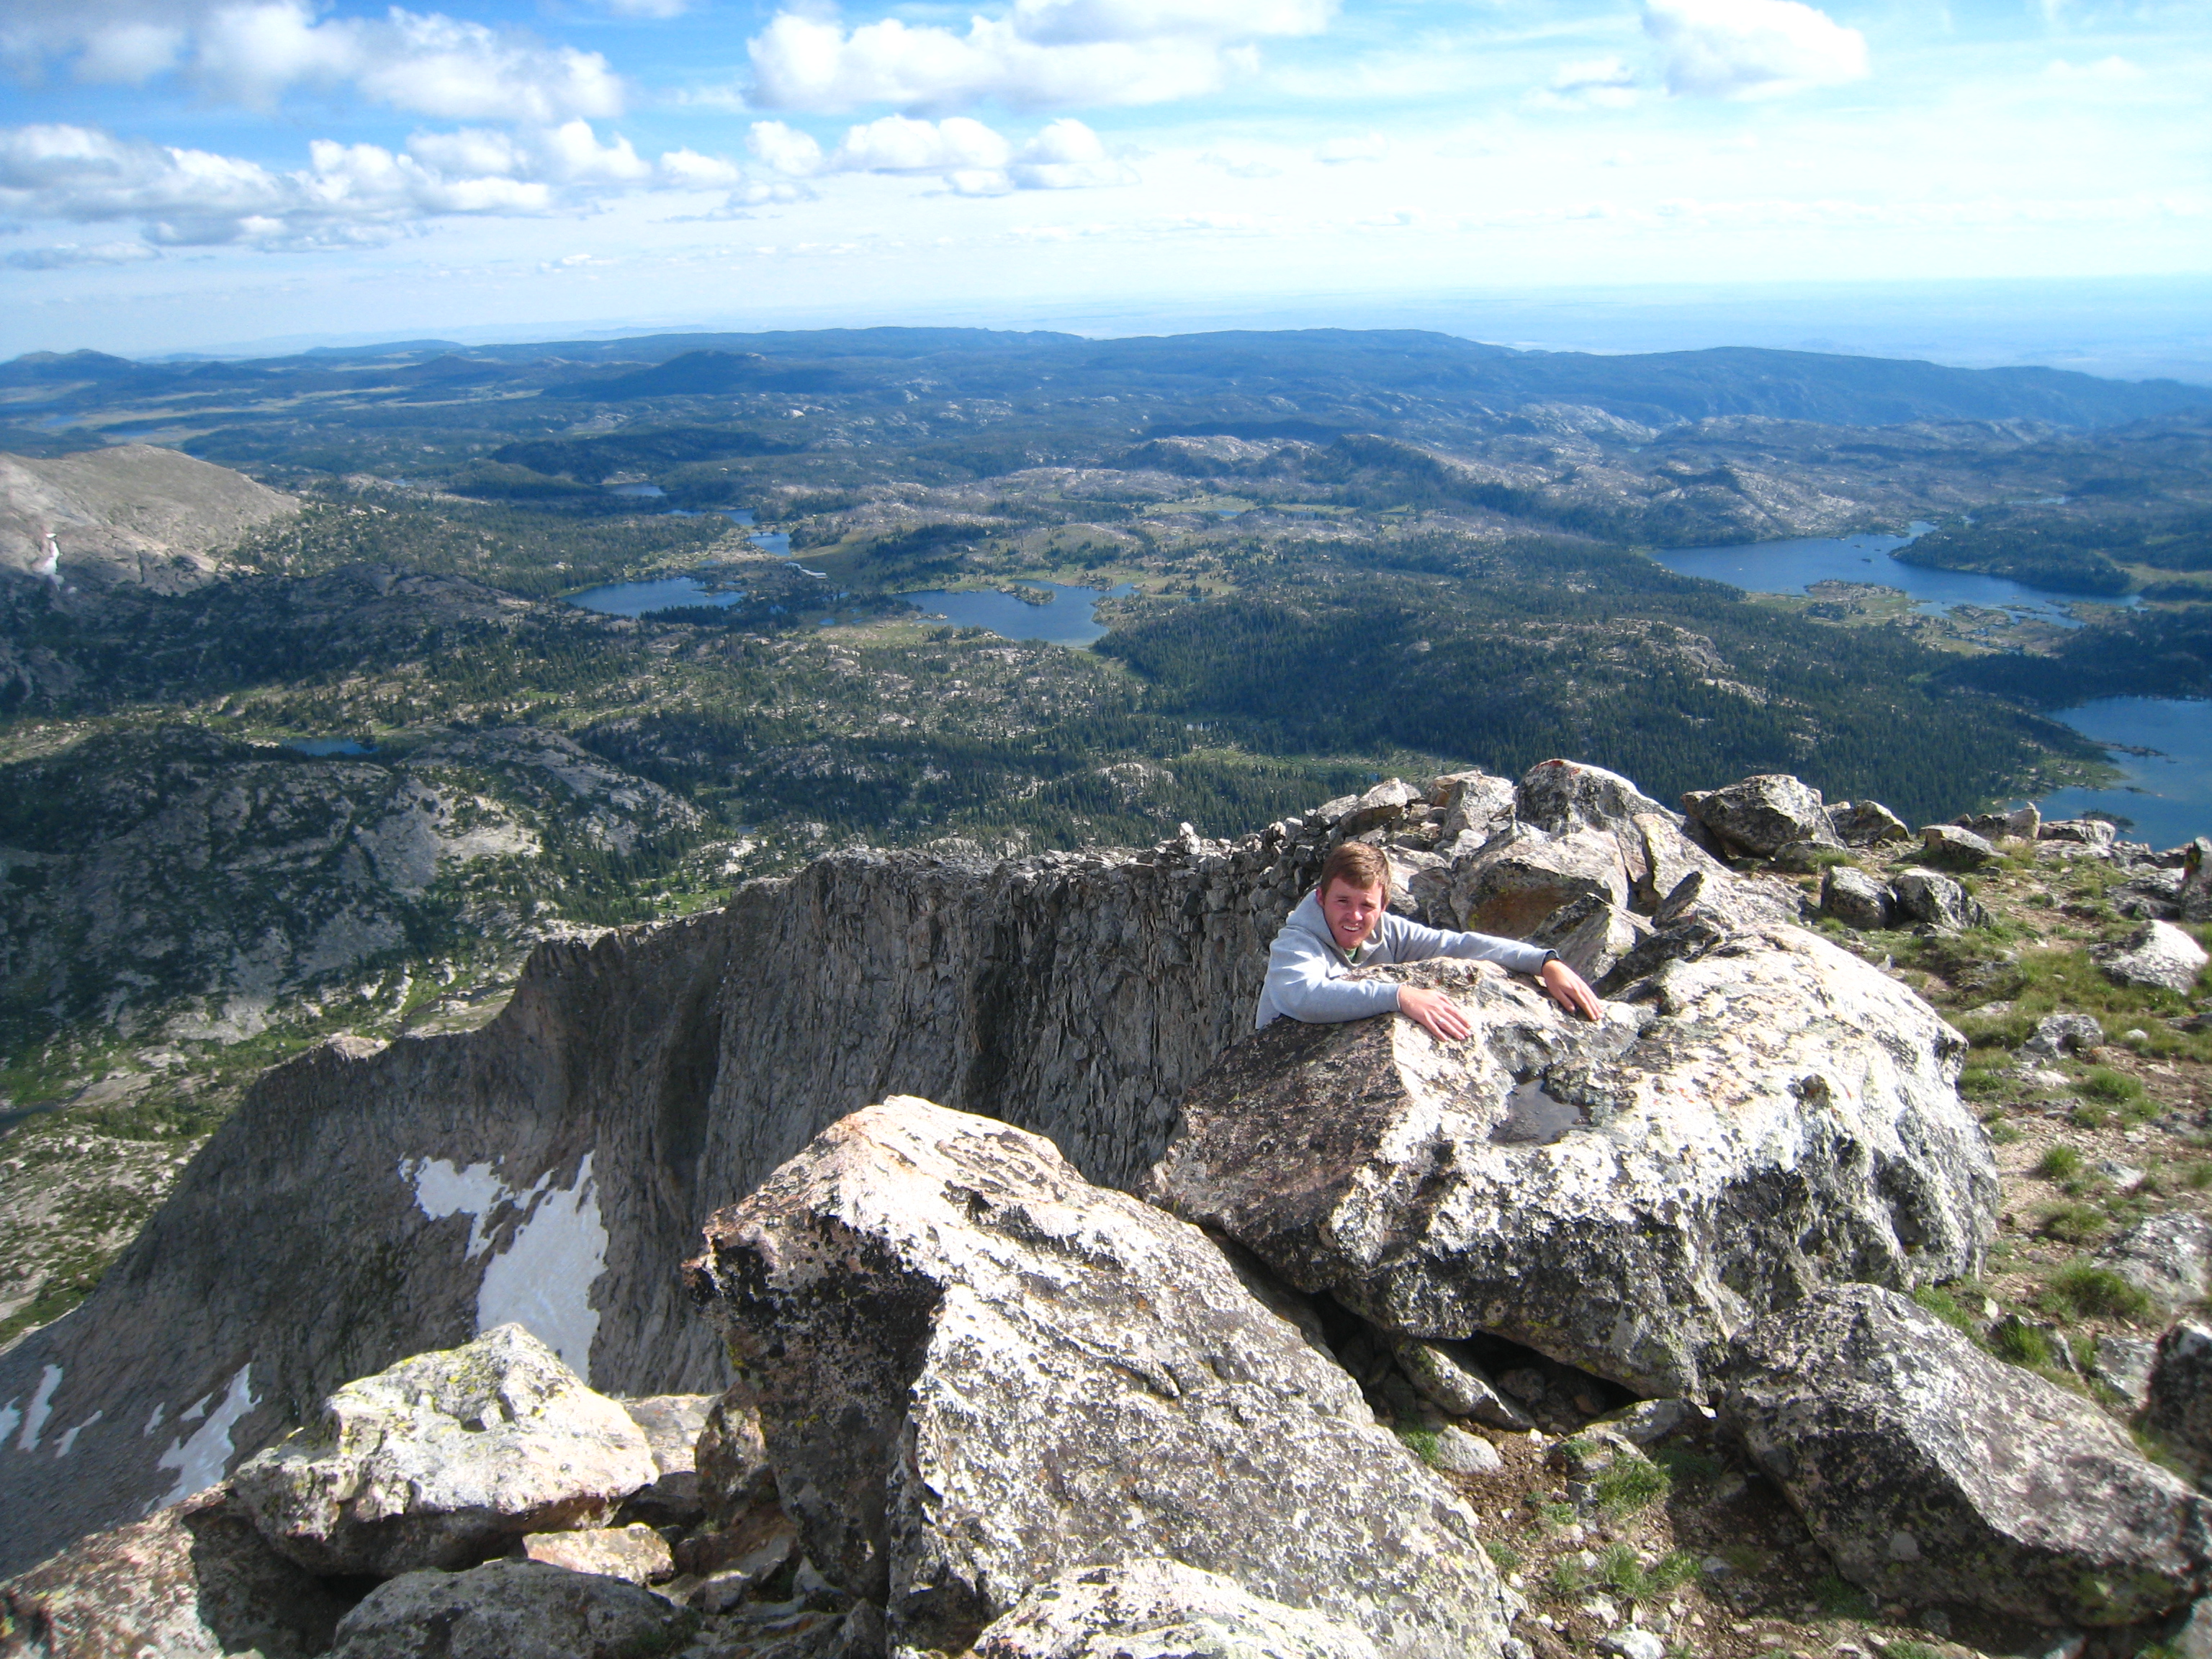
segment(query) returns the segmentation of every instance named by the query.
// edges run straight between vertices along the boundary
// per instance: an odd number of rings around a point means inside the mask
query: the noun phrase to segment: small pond
[[[2069,627],[2081,625],[2065,607],[2080,603],[2130,605],[2141,603],[2134,595],[2119,599],[2062,592],[2000,577],[1914,566],[1890,556],[1934,526],[1917,523],[1906,537],[1870,533],[1843,538],[1813,538],[1744,545],[1654,550],[1652,558],[1678,574],[1717,580],[1754,592],[1804,594],[1814,583],[1827,580],[1875,584],[1903,590],[1923,614],[1942,614],[1958,605],[1982,606]]]
[[[325,757],[339,755],[367,755],[375,752],[374,744],[351,738],[322,738],[319,739],[299,739],[288,742],[284,746],[301,754],[315,757]]]
[[[2125,746],[2107,752],[2125,775],[2121,785],[2104,789],[2066,788],[2038,803],[2046,818],[2075,817],[2092,811],[2133,822],[2123,836],[2161,848],[2174,847],[2199,835],[2212,835],[2212,701],[2131,697],[2103,698],[2051,716],[2099,742]],[[2148,755],[2128,752],[2131,748],[2157,751]]]
[[[941,616],[958,626],[981,628],[1011,640],[1087,647],[1109,631],[1095,617],[1099,600],[1127,595],[1134,590],[1128,583],[1104,591],[1023,578],[1020,587],[1053,594],[1050,603],[1035,604],[1002,592],[929,591],[906,593],[901,596],[926,613]]]

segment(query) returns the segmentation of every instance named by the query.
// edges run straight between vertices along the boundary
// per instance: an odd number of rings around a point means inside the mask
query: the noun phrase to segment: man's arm
[[[1517,940],[1477,933],[1440,930],[1425,927],[1393,914],[1383,923],[1389,933],[1386,954],[1390,961],[1403,963],[1443,957],[1497,963],[1511,971],[1535,975],[1542,968],[1549,953],[1542,948]]]
[[[1304,1022],[1333,1023],[1358,1019],[1391,1011],[1398,1006],[1396,987],[1386,981],[1350,980],[1332,975],[1337,964],[1316,942],[1288,931],[1272,947],[1265,996],[1276,1011]]]

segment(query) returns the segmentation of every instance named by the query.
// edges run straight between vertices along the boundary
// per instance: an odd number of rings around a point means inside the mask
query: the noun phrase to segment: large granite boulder
[[[1595,1026],[1565,1014],[1534,987],[1474,964],[1442,961],[1377,972],[1451,990],[1475,1028],[1464,1043],[1445,1044],[1395,1016],[1334,1025],[1279,1022],[1231,1049],[1185,1099],[1184,1125],[1146,1189],[1179,1215],[1238,1240],[1304,1291],[1324,1291],[1388,1331],[1425,1339],[1500,1334],[1653,1395],[1701,1395],[1726,1335],[1765,1310],[1793,1304],[1831,1279],[1869,1279],[1909,1285],[1973,1271],[1994,1226],[1997,1183],[1990,1146],[1953,1086],[1965,1044],[1922,1000],[1855,957],[1794,927],[1732,931],[1686,922],[1650,941],[1651,964]]]
[[[377,1587],[339,1623],[331,1659],[662,1659],[680,1650],[699,1627],[699,1616],[620,1577],[575,1571],[541,1562],[501,1560],[457,1573],[427,1570],[405,1573]]]
[[[655,1483],[659,1473],[645,1435],[620,1405],[588,1389],[547,1347],[519,1324],[498,1327],[459,1348],[416,1356],[329,1395],[311,1424],[246,1462],[233,1478],[240,1504],[280,1552],[318,1573],[392,1574],[477,1562],[527,1533],[605,1525],[623,1498]]]
[[[1971,830],[1955,825],[1933,824],[1923,827],[1920,833],[1923,843],[1922,857],[1930,863],[1955,870],[1973,871],[1992,865],[2002,856],[1992,842]]]
[[[326,1651],[349,1601],[271,1549],[223,1490],[216,1487],[161,1510],[148,1519],[85,1538],[58,1555],[0,1585],[0,1654],[40,1659],[134,1659],[149,1653],[164,1659],[217,1659],[252,1651],[264,1659],[301,1659]]]
[[[1384,1654],[1443,1659],[1493,1653],[1505,1633],[1503,1597],[1471,1512],[1373,1419],[1352,1380],[1247,1287],[1223,1251],[1199,1231],[1131,1197],[1087,1185],[1048,1141],[999,1122],[900,1097],[848,1116],[706,1229],[707,1253],[686,1266],[688,1281],[726,1335],[743,1391],[757,1404],[781,1494],[817,1567],[847,1591],[884,1606],[896,1642],[958,1652],[1033,1589],[1066,1571],[1164,1555],[1232,1579],[1255,1595],[1355,1626]]]
[[[692,1523],[705,1512],[697,1462],[698,1449],[716,1399],[708,1395],[666,1395],[617,1401],[642,1433],[656,1470],[656,1480],[629,1498],[629,1511],[654,1525]]]
[[[1970,1606],[2050,1625],[2115,1626],[2136,1623],[2193,1600],[2212,1585],[2212,1506],[2179,1479],[2145,1460],[2118,1425],[2087,1401],[1988,1354],[1906,1297],[1871,1285],[1839,1286],[1762,1321],[1741,1335],[1718,1410],[1760,1467],[1777,1481],[1844,1575],[1888,1600]]]
[[[1915,869],[1901,872],[1891,884],[1897,911],[1907,918],[1940,930],[1954,930],[1984,925],[1988,920],[1987,913],[1959,881],[1940,872]]]
[[[1863,871],[1843,866],[1832,866],[1824,872],[1820,897],[1821,912],[1856,930],[1876,929],[1888,927],[1893,918],[1894,900],[1889,889]]]
[[[1841,845],[1818,792],[1790,775],[1759,775],[1696,797],[1691,814],[1726,846],[1758,856],[1770,857],[1790,842],[1808,842],[1827,846]]]
[[[975,1659],[1376,1659],[1377,1649],[1363,1632],[1328,1619],[1255,1596],[1233,1580],[1161,1558],[1071,1571],[1038,1587],[983,1632],[975,1644]]]
[[[1455,867],[1450,891],[1451,909],[1458,927],[1512,938],[1528,935],[1562,907],[1586,897],[1620,908],[1628,904],[1632,881],[1612,832],[1580,828],[1559,836],[1529,825],[1517,824],[1492,837],[1479,854]]]
[[[2184,1320],[2168,1329],[2159,1340],[2147,1384],[2142,1425],[2163,1441],[2185,1463],[2201,1474],[2212,1472],[2212,1328],[2196,1321]]]
[[[2207,952],[2188,933],[2169,922],[2151,920],[2116,946],[2102,948],[2094,952],[2107,975],[2118,983],[2189,993],[2209,960]]]
[[[1662,804],[1646,796],[1626,776],[1584,763],[1557,759],[1540,763],[1522,776],[1515,789],[1515,811],[1519,821],[1557,834],[1579,828],[1609,830],[1644,814],[1673,820]]]
[[[1904,821],[1879,801],[1867,800],[1832,803],[1827,808],[1830,823],[1844,844],[1853,848],[1873,847],[1889,842],[1899,842],[1911,840],[1911,831]]]

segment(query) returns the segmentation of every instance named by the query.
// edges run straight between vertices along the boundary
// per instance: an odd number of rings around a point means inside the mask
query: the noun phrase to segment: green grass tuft
[[[2076,1148],[2061,1144],[2050,1147],[2035,1166],[2033,1173],[2043,1179],[2057,1182],[2078,1179],[2086,1169],[2086,1162]]]
[[[2049,1310],[2076,1317],[2114,1317],[2133,1321],[2147,1318],[2155,1311],[2151,1297],[2111,1269],[2086,1262],[2075,1262],[2061,1268],[2051,1279],[2043,1305]]]
[[[2047,1236],[2068,1243],[2081,1244],[2088,1242],[2105,1231],[2109,1224],[2106,1214],[2093,1206],[2081,1204],[2064,1204],[2048,1208],[2040,1214],[2039,1230]]]
[[[1813,1597],[1827,1617],[1872,1620],[1878,1611],[1874,1601],[1865,1590],[1832,1572],[1820,1577],[1813,1586]]]
[[[1671,1484],[1668,1470],[1645,1458],[1623,1452],[1593,1480],[1593,1498],[1598,1507],[1607,1515],[1623,1515],[1638,1510],[1667,1494]]]

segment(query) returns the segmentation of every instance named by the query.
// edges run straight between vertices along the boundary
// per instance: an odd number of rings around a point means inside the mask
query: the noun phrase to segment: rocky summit
[[[2141,912],[2144,939],[2079,970],[2106,1014],[2043,1013],[2021,969],[2004,1078],[1975,1059],[1971,1089],[2077,1086],[2125,1100],[2107,1025],[2186,1006],[2123,958],[2172,956],[2201,865],[2039,821],[1954,827],[1992,848],[1974,867],[1872,801],[1832,808],[1796,779],[1764,775],[1667,808],[1614,773],[1553,760],[1521,777],[1388,781],[1244,838],[1002,860],[851,850],[745,888],[720,912],[540,945],[507,1009],[477,1031],[331,1043],[267,1073],[86,1304],[0,1352],[0,1653],[758,1659],[1662,1659],[1811,1643],[1788,1618],[1881,1624],[1891,1658],[2189,1651],[2212,1570],[2207,1519],[2202,1324],[2155,1329],[2203,1297],[2212,1239],[2191,1214],[2143,1215],[2048,1287],[2114,1316],[2077,1342],[2040,1306],[1998,1307],[2021,1157],[1959,1091],[1970,1039],[1867,946],[1880,937],[1969,982],[2006,882],[2092,865]],[[1473,1030],[1446,1042],[1401,1018],[1249,1029],[1268,942],[1334,846],[1356,838],[1389,858],[1394,908],[1438,927],[1511,918],[1596,983],[1601,1018],[1571,1018],[1525,979],[1455,960],[1367,971],[1450,992]],[[2033,1176],[2084,1199],[2155,1179],[2050,1150]],[[2081,1202],[2048,1212],[2041,1236],[2095,1240],[2101,1224]]]

